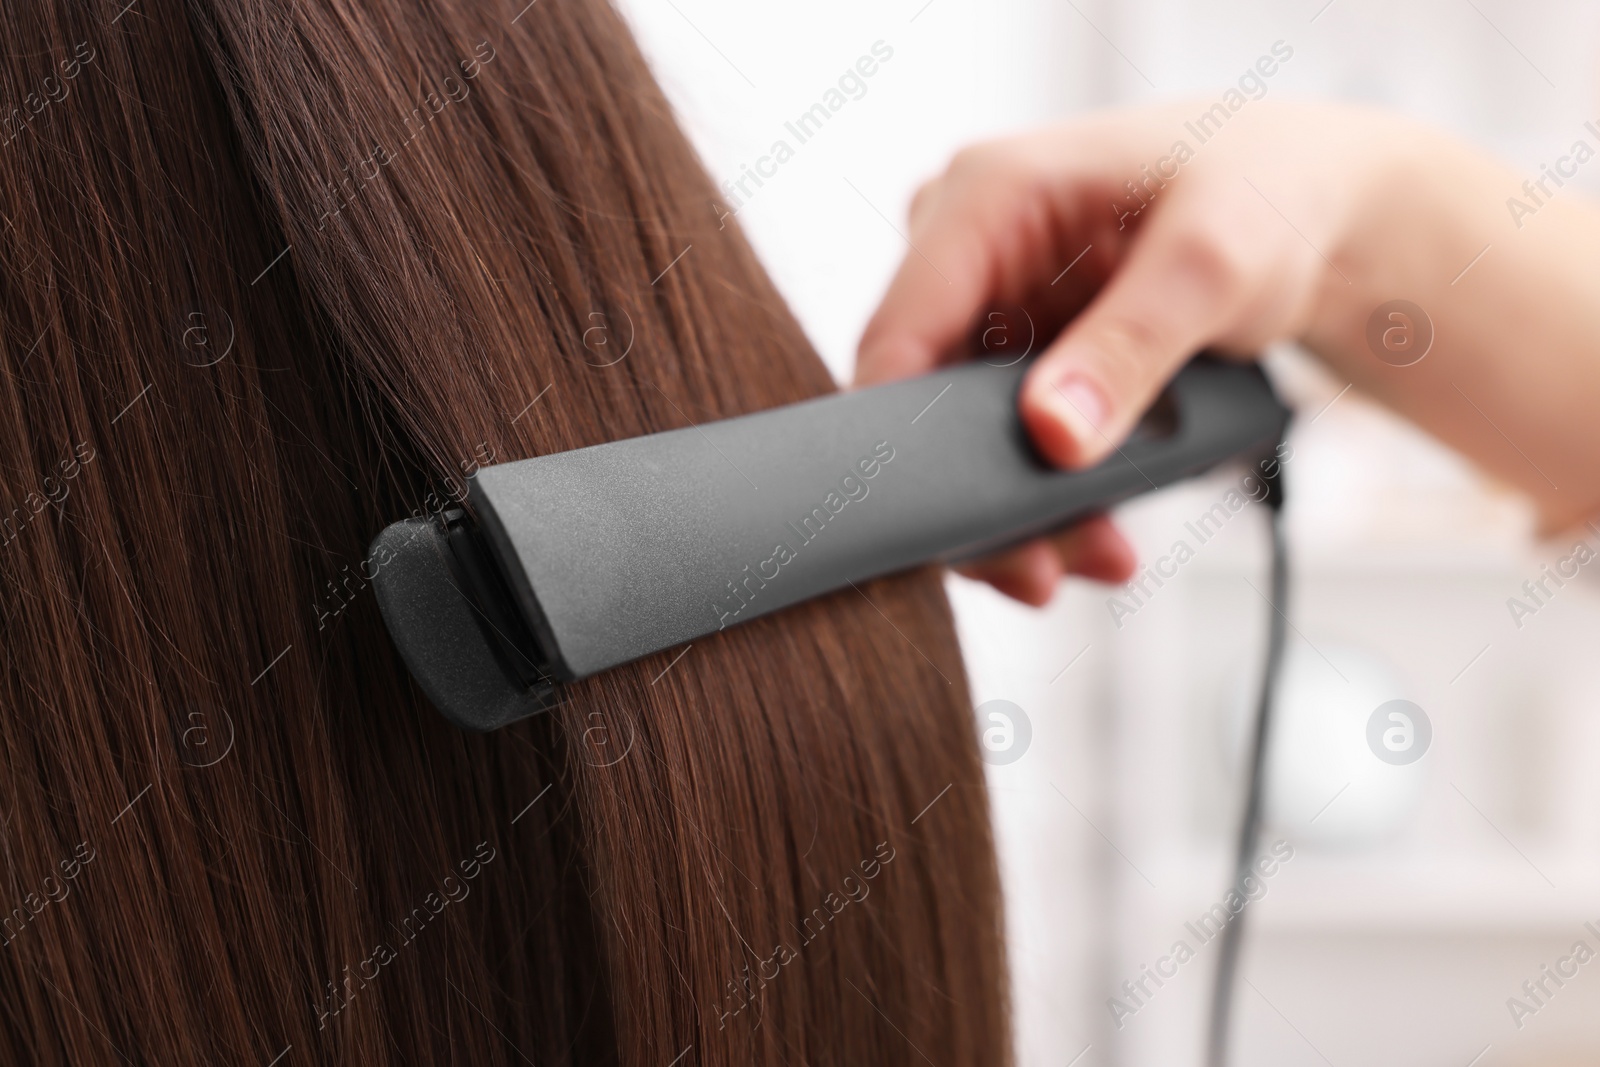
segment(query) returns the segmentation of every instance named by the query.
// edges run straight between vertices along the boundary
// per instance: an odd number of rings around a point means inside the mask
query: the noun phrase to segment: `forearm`
[[[1368,176],[1360,221],[1330,257],[1338,270],[1328,271],[1306,341],[1313,350],[1361,388],[1534,498],[1549,529],[1592,515],[1600,504],[1600,210],[1570,184],[1522,190],[1524,178],[1451,139],[1398,122],[1386,131],[1385,165]],[[1379,306],[1396,299],[1410,300],[1425,310],[1435,332],[1431,349],[1419,363],[1397,368],[1378,358],[1367,342],[1367,322]],[[1520,228],[1506,200],[1514,196],[1533,212],[1519,210]]]

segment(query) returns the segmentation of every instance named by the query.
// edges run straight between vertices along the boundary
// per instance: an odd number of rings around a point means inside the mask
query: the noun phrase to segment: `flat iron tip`
[[[535,649],[515,617],[500,600],[502,591],[485,587],[486,571],[477,539],[462,511],[452,511],[436,517],[407,519],[389,525],[378,534],[370,548],[374,592],[387,629],[413,676],[431,702],[454,724],[476,731],[489,731],[551,707],[555,687],[532,657]]]

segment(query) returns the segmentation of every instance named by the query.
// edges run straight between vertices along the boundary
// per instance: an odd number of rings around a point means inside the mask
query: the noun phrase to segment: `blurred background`
[[[1267,846],[1290,851],[1252,904],[1235,1016],[1237,1065],[1406,1065],[1554,1067],[1600,1062],[1600,962],[1570,956],[1578,941],[1600,953],[1600,585],[1591,566],[1520,620],[1507,604],[1581,543],[1600,550],[1600,532],[1584,528],[1540,541],[1523,504],[1290,349],[1273,353],[1268,368],[1299,412],[1288,476],[1293,630],[1271,765]],[[1600,5],[1567,0],[908,0],[759,5],[722,0],[624,0],[623,8],[715,180],[736,182],[782,139],[794,152],[739,194],[737,216],[835,376],[848,380],[860,331],[902,255],[909,197],[963,144],[1101,107],[1185,96],[1213,99],[1277,41],[1294,51],[1268,85],[1273,97],[1321,96],[1380,103],[1454,130],[1534,176],[1599,118]],[[998,699],[1022,709],[1032,731],[989,771],[1006,890],[1020,1060],[1025,1066],[1198,1065],[1216,952],[1190,928],[1225,892],[1241,790],[1242,747],[1267,619],[1265,514],[1254,505],[1239,513],[1137,611],[1114,620],[1108,603],[1120,590],[1075,581],[1044,611],[1022,608],[959,578],[949,580],[983,726]],[[1142,500],[1118,512],[1148,564],[1239,479],[1235,470]],[[1400,766],[1376,758],[1367,742],[1368,720],[1381,703],[1410,700],[1432,730],[1422,757]],[[877,69],[804,144],[788,128],[867,55]],[[1124,990],[1183,940],[1195,956],[1133,1000]],[[1578,972],[1557,986],[1541,968]]]

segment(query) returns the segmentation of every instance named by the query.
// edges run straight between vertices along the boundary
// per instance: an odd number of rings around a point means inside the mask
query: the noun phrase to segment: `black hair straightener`
[[[1127,442],[1094,468],[1071,473],[1047,467],[1031,450],[1015,407],[1026,362],[1000,368],[976,361],[920,377],[706,424],[483,468],[470,480],[470,508],[391,524],[372,543],[375,593],[390,634],[422,690],[444,715],[463,728],[489,731],[552,706],[562,685],[855,583],[927,563],[974,557],[1059,528],[1141,493],[1200,473],[1230,459],[1268,456],[1282,437],[1289,414],[1258,368],[1201,356],[1179,372]]]
[[[1127,441],[1094,469],[1067,473],[1042,464],[1027,441],[1015,404],[1026,365],[967,364],[921,377],[702,425],[479,469],[468,492],[476,523],[462,509],[394,523],[372,543],[377,600],[391,636],[422,690],[447,718],[465,728],[488,731],[554,706],[560,686],[842,587],[930,562],[974,557],[1055,530],[1132,497],[1238,459],[1259,463],[1272,511],[1271,616],[1235,858],[1236,887],[1251,873],[1261,821],[1267,737],[1285,638],[1287,574],[1280,475],[1273,457],[1290,417],[1259,368],[1200,356],[1179,371]],[[1224,928],[1209,1019],[1205,1063],[1224,1067],[1243,924],[1242,914]]]

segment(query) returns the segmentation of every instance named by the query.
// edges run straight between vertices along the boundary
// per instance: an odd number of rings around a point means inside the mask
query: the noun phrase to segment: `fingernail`
[[[1110,411],[1109,401],[1100,386],[1078,373],[1070,371],[1056,380],[1053,387],[1052,406],[1077,444],[1081,456],[1088,458],[1096,457],[1105,449],[1106,437],[1102,430]]]

